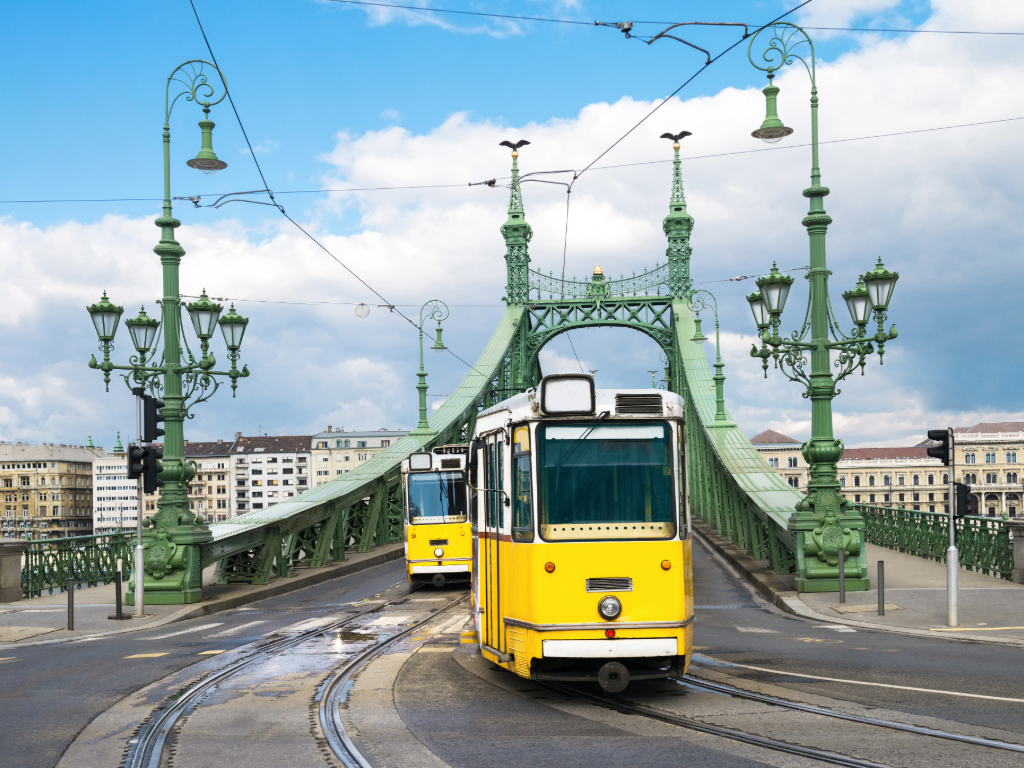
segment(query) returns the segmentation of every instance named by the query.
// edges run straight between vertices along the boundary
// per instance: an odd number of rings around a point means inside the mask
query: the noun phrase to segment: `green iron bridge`
[[[526,220],[516,155],[513,159],[509,212],[501,231],[506,243],[507,306],[487,346],[459,386],[429,418],[430,435],[410,435],[398,441],[355,470],[288,501],[228,521],[206,525],[209,533],[194,543],[193,567],[199,570],[217,562],[221,581],[259,584],[297,564],[322,567],[329,559],[342,560],[346,550],[369,551],[374,545],[401,541],[400,462],[411,453],[453,442],[465,442],[472,431],[477,413],[495,402],[539,384],[542,373],[537,356],[543,347],[562,332],[594,327],[630,327],[654,339],[668,362],[665,379],[669,389],[685,396],[692,513],[754,556],[769,561],[771,569],[785,574],[797,567],[796,536],[786,527],[795,505],[804,497],[770,469],[732,420],[716,420],[716,398],[712,373],[701,345],[693,340],[696,328],[689,300],[692,217],[686,210],[678,148],[675,152],[669,210],[662,227],[668,239],[667,262],[638,275],[610,281],[598,272],[589,280],[564,279],[530,269],[529,247],[533,232]]]
[[[509,214],[501,230],[506,243],[507,285],[506,308],[486,348],[453,394],[430,417],[427,433],[404,437],[353,471],[291,499],[225,522],[144,529],[147,602],[188,603],[202,599],[202,570],[215,563],[220,583],[264,584],[300,565],[317,568],[345,558],[346,553],[402,541],[401,462],[411,453],[454,442],[466,442],[473,430],[477,413],[496,402],[537,385],[543,374],[537,357],[544,345],[563,332],[593,327],[628,327],[654,338],[667,362],[664,380],[668,389],[683,396],[686,405],[687,465],[692,515],[780,574],[797,573],[797,587],[814,590],[807,561],[820,556],[791,522],[795,506],[805,497],[772,471],[733,421],[719,399],[715,380],[701,344],[694,339],[700,325],[691,306],[690,239],[694,221],[687,211],[676,145],[668,213],[662,225],[668,241],[666,262],[638,275],[608,281],[599,268],[589,280],[564,279],[530,269],[529,244],[533,232],[525,217],[516,153],[513,159]],[[130,560],[131,534],[34,543],[28,552],[24,581],[25,598],[64,587],[69,576],[90,582],[111,581],[115,559]],[[866,577],[865,540],[931,559],[944,559],[943,515],[860,507],[869,525],[852,533],[861,543],[846,570]],[[975,544],[965,548],[966,567],[1008,578],[1013,565],[1005,526],[981,527],[958,520],[960,531]]]

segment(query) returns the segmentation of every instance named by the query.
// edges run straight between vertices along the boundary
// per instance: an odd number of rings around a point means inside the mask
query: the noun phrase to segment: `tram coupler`
[[[440,588],[444,586],[446,582],[445,576],[439,573],[433,575],[432,582],[436,588]]]
[[[626,666],[618,662],[608,662],[601,667],[598,674],[598,681],[602,689],[608,693],[618,693],[624,690],[628,686],[630,679],[629,671]]]

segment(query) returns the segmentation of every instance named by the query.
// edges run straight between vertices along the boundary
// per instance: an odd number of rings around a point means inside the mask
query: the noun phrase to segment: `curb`
[[[1000,638],[962,633],[940,633],[918,628],[891,626],[853,620],[821,614],[807,606],[799,597],[799,593],[788,588],[774,572],[762,565],[748,554],[701,522],[693,520],[693,529],[695,534],[733,567],[748,581],[774,606],[787,613],[810,620],[845,625],[857,628],[942,640],[981,643],[1006,646],[1024,647],[1024,640],[1013,638]]]
[[[347,560],[313,570],[305,570],[292,577],[278,578],[266,585],[262,585],[214,599],[184,606],[177,611],[151,622],[133,623],[135,625],[73,637],[25,642],[0,643],[0,649],[7,650],[44,645],[52,645],[96,640],[101,638],[149,629],[218,613],[261,600],[282,595],[308,587],[363,571],[373,567],[404,558],[404,544],[400,542],[376,549],[367,557],[354,561]]]

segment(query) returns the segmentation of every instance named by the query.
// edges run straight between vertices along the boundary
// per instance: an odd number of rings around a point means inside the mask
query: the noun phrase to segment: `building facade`
[[[409,431],[380,429],[376,431],[356,432],[347,432],[328,426],[327,431],[311,436],[311,482],[317,486],[325,483],[354,469],[374,457],[377,453],[393,444],[399,439],[407,435]]]
[[[94,458],[92,465],[93,505],[93,534],[107,534],[122,530],[136,530],[138,522],[138,480],[132,480],[127,477],[127,456],[119,438],[114,447],[113,453]]]
[[[238,432],[230,450],[230,482],[231,496],[236,516],[264,509],[282,501],[296,497],[310,488],[310,447],[312,436],[280,436],[244,437]]]
[[[196,474],[189,483],[189,506],[191,511],[209,521],[225,521],[234,516],[231,503],[230,454],[234,443],[219,440],[212,442],[185,442],[185,458],[196,463]]]
[[[949,470],[937,459],[927,457],[927,448],[936,444],[926,440],[914,447],[846,448],[837,468],[842,494],[852,502],[935,512],[949,512]],[[1024,423],[1009,423],[983,423],[955,430],[955,480],[971,486],[970,513],[994,517],[1020,517],[1024,477]],[[808,468],[800,452],[801,442],[768,429],[750,440],[770,466],[795,487],[806,488]]]
[[[43,539],[90,535],[93,531],[93,460],[104,455],[104,450],[91,446],[11,443],[0,443],[0,487],[3,497],[1,529],[4,538],[18,538]]]

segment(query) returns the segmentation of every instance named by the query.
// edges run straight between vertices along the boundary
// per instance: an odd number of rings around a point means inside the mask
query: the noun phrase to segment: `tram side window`
[[[534,533],[532,513],[532,490],[529,437],[528,427],[522,427],[515,430],[512,460],[513,531],[512,536],[515,541],[529,542],[534,540]]]
[[[488,457],[486,481],[487,487],[491,489],[487,495],[487,525],[490,529],[496,527],[497,517],[496,491],[492,490],[496,487],[495,447],[493,442],[487,445]]]

